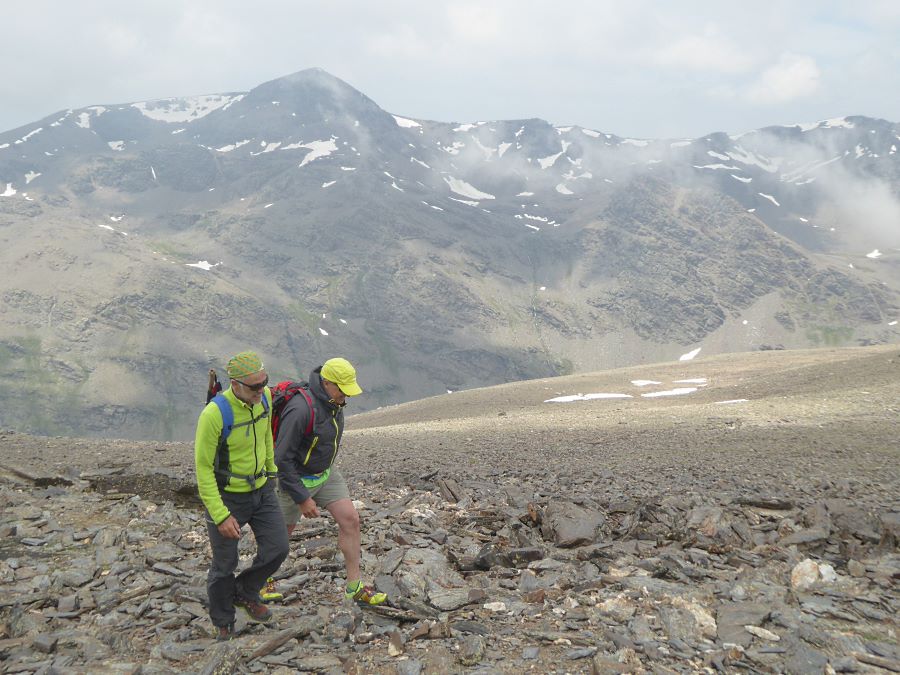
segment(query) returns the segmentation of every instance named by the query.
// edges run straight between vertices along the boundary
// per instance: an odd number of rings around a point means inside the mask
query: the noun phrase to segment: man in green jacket
[[[271,419],[271,393],[267,386],[268,378],[262,362],[255,352],[245,351],[228,360],[227,371],[232,386],[211,400],[199,417],[195,440],[195,464],[199,493],[207,511],[207,526],[212,552],[212,559],[207,581],[210,617],[220,640],[230,639],[234,634],[235,607],[242,608],[253,621],[268,621],[272,615],[270,610],[260,602],[259,591],[288,555],[289,547],[286,526],[273,488],[277,471],[274,459]],[[249,524],[257,543],[257,554],[251,565],[235,577],[238,560],[238,544],[243,524]],[[223,442],[223,428],[229,432]]]

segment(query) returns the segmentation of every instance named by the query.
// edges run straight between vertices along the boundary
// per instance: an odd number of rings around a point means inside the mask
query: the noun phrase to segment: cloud
[[[451,5],[447,10],[448,18],[454,34],[465,42],[489,42],[497,39],[502,31],[503,19],[499,10],[495,7],[489,7],[481,3],[463,3]]]
[[[764,71],[757,80],[744,93],[744,99],[757,104],[777,104],[810,96],[818,91],[820,83],[820,71],[814,59],[808,56],[791,54],[783,54],[777,63]]]
[[[704,35],[687,35],[662,47],[654,56],[653,60],[656,65],[672,69],[685,69],[726,73],[737,73],[746,72],[753,64],[754,59],[735,42],[719,34],[714,27],[709,27]]]
[[[846,114],[864,114],[896,120],[900,102],[900,48],[896,39],[900,10],[898,0],[799,0],[757,3],[666,2],[662,0],[572,0],[566,3],[460,0],[305,3],[288,0],[206,0],[123,3],[119,0],[61,3],[56,0],[5,0],[9,21],[0,21],[0,58],[11,64],[0,81],[0,132],[31,122],[62,108],[208,93],[242,91],[289,72],[317,66],[341,78],[393,112],[410,117],[460,121],[490,118],[542,117],[640,137],[701,134],[713,129],[744,130],[791,118],[820,119]]]

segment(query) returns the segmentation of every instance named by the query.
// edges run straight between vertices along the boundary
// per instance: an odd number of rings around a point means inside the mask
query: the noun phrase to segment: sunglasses
[[[253,391],[258,392],[262,391],[269,381],[268,375],[263,382],[252,385],[246,383],[236,379],[234,381],[249,389]]]

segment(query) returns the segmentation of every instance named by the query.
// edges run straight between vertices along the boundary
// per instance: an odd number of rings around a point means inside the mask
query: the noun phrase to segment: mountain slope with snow
[[[900,125],[859,117],[686,140],[631,139],[576,126],[558,127],[539,119],[458,123],[417,120],[383,110],[366,96],[321,70],[307,70],[240,92],[72,109],[0,135],[0,237],[5,275],[0,286],[4,319],[0,333],[0,373],[48,402],[45,411],[29,410],[27,396],[2,394],[1,426],[48,432],[185,438],[190,432],[206,370],[249,344],[263,352],[274,376],[302,376],[327,357],[341,353],[359,364],[367,393],[357,410],[484,384],[677,358],[686,353],[896,342],[900,280]]]

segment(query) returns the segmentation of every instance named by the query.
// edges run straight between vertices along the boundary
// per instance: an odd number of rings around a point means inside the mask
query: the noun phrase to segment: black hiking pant
[[[218,627],[230,625],[235,619],[234,598],[243,598],[259,601],[259,592],[268,578],[273,575],[288,555],[289,545],[286,527],[274,488],[274,481],[270,480],[261,488],[247,493],[222,492],[223,501],[240,526],[249,523],[257,543],[257,553],[251,565],[235,577],[234,573],[238,565],[238,540],[224,538],[207,513],[207,524],[212,552],[212,559],[208,575],[207,586],[210,616],[213,624]]]

